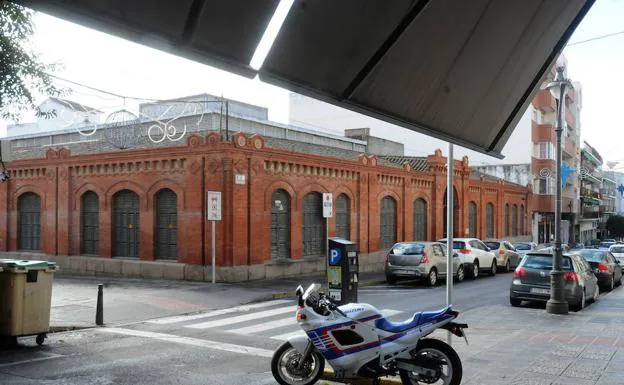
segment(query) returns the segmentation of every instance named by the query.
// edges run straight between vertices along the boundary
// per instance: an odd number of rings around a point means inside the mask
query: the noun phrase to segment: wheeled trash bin
[[[0,259],[0,338],[4,341],[9,341],[13,344],[17,342],[17,337],[36,335],[36,343],[39,345],[43,344],[49,330],[53,274],[57,269],[55,262]]]

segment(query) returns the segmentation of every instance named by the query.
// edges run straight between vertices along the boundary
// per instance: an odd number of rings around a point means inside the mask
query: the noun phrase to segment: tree
[[[55,71],[56,65],[42,63],[38,55],[27,47],[34,32],[34,26],[32,20],[33,12],[21,6],[5,0],[0,0],[0,118],[18,121],[24,112],[30,110],[36,110],[37,116],[49,118],[55,115],[54,111],[48,112],[41,112],[35,104],[35,98],[38,94],[50,96],[59,96],[63,91],[54,84],[49,73]]]
[[[611,236],[619,238],[624,237],[624,216],[618,215],[612,215],[607,221],[607,229],[611,235]]]

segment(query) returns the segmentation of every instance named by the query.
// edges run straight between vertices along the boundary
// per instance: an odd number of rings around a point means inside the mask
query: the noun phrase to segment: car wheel
[[[508,259],[505,265],[505,272],[507,273],[511,272],[511,267],[509,259]]]
[[[612,291],[614,289],[615,285],[615,280],[614,276],[612,276],[608,283],[607,288],[608,291]]]
[[[513,298],[510,298],[510,302],[511,306],[515,307],[519,307],[521,304],[522,300]]]
[[[465,273],[464,270],[463,265],[460,265],[458,268],[456,276],[456,280],[457,282],[461,282],[463,281],[465,277]]]
[[[600,293],[598,285],[595,285],[595,288],[593,297],[592,302],[596,302],[598,300],[599,296],[599,291]]]
[[[432,268],[429,273],[428,277],[427,284],[432,287],[436,285],[438,280],[438,276],[437,272],[435,268]]]
[[[397,282],[397,279],[394,277],[390,276],[386,276],[386,280],[388,284],[393,285]]]
[[[573,310],[577,312],[581,310],[585,307],[586,303],[585,290],[583,289],[581,296],[578,303],[575,305]]]
[[[488,274],[491,276],[495,276],[497,272],[497,266],[496,259],[493,259],[492,263],[491,268]]]
[[[473,263],[472,275],[471,278],[473,279],[477,279],[479,274],[479,264],[478,260],[475,260]]]

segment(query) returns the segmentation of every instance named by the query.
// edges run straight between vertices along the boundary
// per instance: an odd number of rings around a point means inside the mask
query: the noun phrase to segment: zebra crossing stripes
[[[288,306],[280,308],[262,311],[223,319],[199,323],[187,326],[187,327],[197,329],[205,329],[219,327],[248,321],[258,319],[265,318],[286,313],[291,313],[291,317],[293,317],[297,309],[292,306]]]

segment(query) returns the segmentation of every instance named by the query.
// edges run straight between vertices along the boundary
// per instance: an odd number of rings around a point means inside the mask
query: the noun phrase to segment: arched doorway
[[[322,194],[317,192],[311,192],[306,194],[303,200],[303,256],[324,256],[325,240],[325,219],[323,218],[322,205]]]
[[[156,258],[161,259],[177,259],[178,250],[177,249],[177,197],[176,193],[169,189],[164,188],[158,191],[155,196],[156,222],[155,220],[156,229],[155,240]]]
[[[512,208],[512,217],[511,222],[512,220],[512,226],[511,224],[512,231],[511,233],[514,237],[518,235],[518,206],[514,204]]]
[[[87,191],[82,195],[81,210],[81,253],[87,255],[99,255],[99,196],[93,191]]]
[[[478,217],[477,212],[477,207],[476,203],[471,201],[468,206],[468,213],[469,233],[469,237],[476,238],[477,236]]]
[[[140,254],[140,242],[139,219],[140,212],[139,205],[139,196],[131,190],[122,190],[113,195],[113,248],[115,257],[120,257],[139,258]]]
[[[459,229],[459,216],[460,211],[457,191],[454,187],[453,189],[454,203],[453,208],[454,206],[453,215],[453,229],[454,237],[461,236],[461,229]],[[447,190],[445,189],[443,201],[444,202],[443,207],[443,231],[444,237],[447,237]]]
[[[36,193],[28,192],[21,195],[18,199],[18,250],[40,251],[41,247],[41,202],[40,198]]]
[[[414,228],[413,231],[414,236],[414,240],[419,241],[425,241],[428,239],[427,230],[427,203],[423,198],[419,198],[414,201],[414,213],[413,224]]]
[[[505,225],[504,233],[503,231],[504,236],[509,236],[510,232],[510,209],[509,204],[506,204],[505,206],[505,210],[504,214],[505,218],[505,222],[504,227]]]
[[[286,258],[290,258],[290,223],[291,211],[290,213],[291,202],[290,195],[284,189],[278,189],[272,193],[271,202],[271,256],[273,259]]]
[[[336,237],[339,237],[345,239],[350,239],[350,200],[348,196],[343,193],[338,196],[336,200],[336,229],[335,233]]]
[[[490,239],[495,237],[494,230],[494,206],[491,202],[486,205],[486,238]]]
[[[396,242],[396,233],[397,211],[397,204],[395,199],[389,196],[385,196],[381,201],[380,222],[380,249],[387,249],[393,246]]]

